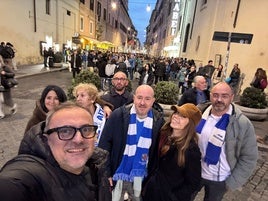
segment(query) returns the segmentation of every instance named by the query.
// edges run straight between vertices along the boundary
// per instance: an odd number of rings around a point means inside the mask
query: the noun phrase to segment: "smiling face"
[[[53,110],[54,108],[60,104],[58,97],[55,91],[54,90],[50,90],[52,91],[49,91],[45,98],[45,106],[48,110],[49,111]]]
[[[146,85],[140,85],[136,90],[133,101],[135,106],[137,116],[140,118],[144,118],[148,116],[147,115],[149,111],[152,107],[153,104],[155,100],[154,96],[154,92],[152,88],[150,86]]]
[[[94,103],[94,99],[90,96],[89,95],[86,89],[81,89],[83,88],[79,89],[76,92],[76,103],[84,108],[88,108]]]
[[[58,137],[57,132],[53,132],[53,133],[47,136],[48,140],[48,144],[55,159],[57,161],[61,168],[65,170],[74,174],[80,174],[83,170],[86,163],[88,159],[92,156],[94,148],[94,138],[88,139],[83,138],[80,132],[78,130],[73,139],[66,141],[60,140]],[[72,126],[78,128],[83,125],[88,124],[93,125],[93,121],[91,115],[85,110],[76,106],[75,108],[66,108],[55,112],[51,118],[48,128],[50,129],[63,126]]]
[[[189,118],[185,117],[184,117],[180,114],[178,112],[174,112],[176,113],[173,113],[171,117],[171,121],[170,123],[171,129],[172,127],[174,131],[182,131],[185,128],[189,122]],[[175,133],[177,132],[173,132]]]

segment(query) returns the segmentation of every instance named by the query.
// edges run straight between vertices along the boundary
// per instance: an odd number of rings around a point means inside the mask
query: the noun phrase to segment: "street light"
[[[149,3],[146,8],[146,11],[149,12],[151,11],[151,7]]]
[[[117,6],[116,2],[112,2],[111,5],[111,6],[114,11],[117,7]]]

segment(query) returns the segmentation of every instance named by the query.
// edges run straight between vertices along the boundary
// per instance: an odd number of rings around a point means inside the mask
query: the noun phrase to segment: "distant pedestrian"
[[[147,63],[143,66],[145,67],[140,68],[139,72],[140,76],[139,85],[146,84],[151,86],[153,84],[154,80],[154,74],[151,67],[150,63]]]
[[[209,92],[207,89],[207,84],[206,79],[202,76],[196,76],[194,79],[194,87],[185,91],[179,101],[179,105],[182,105],[186,103],[191,103],[195,105],[202,104],[208,101],[209,99]]]
[[[253,79],[250,84],[250,85],[263,91],[264,91],[264,90],[267,86],[267,78],[266,71],[264,69],[260,68],[259,67],[256,71],[256,72]]]
[[[224,65],[220,64],[219,63],[218,68],[215,69],[213,74],[212,77],[212,84],[213,84],[212,86],[216,85],[217,83],[223,81],[224,72],[223,71],[223,66]]]
[[[213,60],[209,60],[207,65],[203,67],[202,72],[200,75],[202,75],[206,78],[207,84],[208,89],[210,89],[212,83],[211,81],[213,73],[215,69],[215,67],[213,65]]]
[[[48,67],[47,63],[49,55],[49,53],[47,49],[45,48],[47,47],[44,47],[43,52],[44,61],[43,61],[45,69],[47,67]]]
[[[17,105],[13,100],[12,93],[11,89],[16,85],[10,85],[9,83],[14,81],[15,73],[12,67],[7,63],[9,63],[5,58],[4,61],[0,55],[0,63],[1,69],[0,67],[1,81],[1,85],[4,87],[3,96],[4,101],[3,99],[4,104],[10,108],[10,112],[11,114],[15,114],[17,111]],[[3,118],[5,114],[1,114],[1,118]]]
[[[74,50],[71,56],[71,62],[70,60],[71,66],[71,67],[73,78],[75,78],[77,74],[79,74],[82,68],[82,58],[80,54],[80,51],[76,50]]]

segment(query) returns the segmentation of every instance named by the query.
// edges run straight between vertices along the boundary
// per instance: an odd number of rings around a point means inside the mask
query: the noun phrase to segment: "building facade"
[[[251,81],[257,68],[261,67],[268,71],[267,60],[268,62],[268,54],[266,46],[268,43],[268,28],[264,25],[268,16],[267,8],[268,6],[268,1],[264,0],[258,0],[254,1],[248,0],[238,0],[234,1],[218,0],[213,1],[205,0],[172,0],[166,1],[162,0],[158,0],[155,10],[151,17],[150,23],[147,29],[147,34],[146,45],[149,49],[149,53],[154,56],[160,56],[159,53],[163,56],[175,56],[196,60],[197,67],[201,62],[204,66],[211,58],[216,66],[221,63],[225,66],[226,76],[230,75],[234,63],[238,63],[241,71],[245,76],[242,88],[248,87]],[[172,45],[172,39],[171,35],[172,31],[172,23],[171,12],[178,10],[179,15],[176,22],[177,27],[173,43],[177,47],[176,54],[165,51],[165,47]],[[164,16],[166,27],[156,26],[157,23],[161,24],[160,16]],[[166,10],[162,4],[166,4],[169,2],[172,11]],[[178,4],[179,9],[177,9],[176,4]],[[159,34],[163,37],[158,38]],[[227,41],[229,37],[231,42]],[[167,30],[164,34],[163,30]]]
[[[128,0],[41,0],[2,0],[1,3],[0,15],[1,19],[6,19],[0,21],[0,41],[9,42],[13,44],[16,50],[16,55],[15,59],[18,65],[41,63],[43,59],[42,52],[44,47],[48,48],[52,47],[55,52],[61,51],[65,48],[82,48],[90,50],[128,51],[135,47],[128,44],[128,40],[131,33],[135,32],[135,28],[128,14]],[[117,7],[112,7],[114,2]]]

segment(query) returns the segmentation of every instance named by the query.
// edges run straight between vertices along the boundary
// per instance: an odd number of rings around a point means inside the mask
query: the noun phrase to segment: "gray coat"
[[[252,173],[256,165],[258,157],[258,151],[257,144],[254,127],[248,118],[244,115],[242,113],[239,109],[234,106],[234,113],[231,115],[227,129],[227,133],[225,141],[226,141],[226,154],[227,160],[231,169],[231,173],[229,177],[225,180],[228,189],[234,190],[241,187],[245,184]]]

